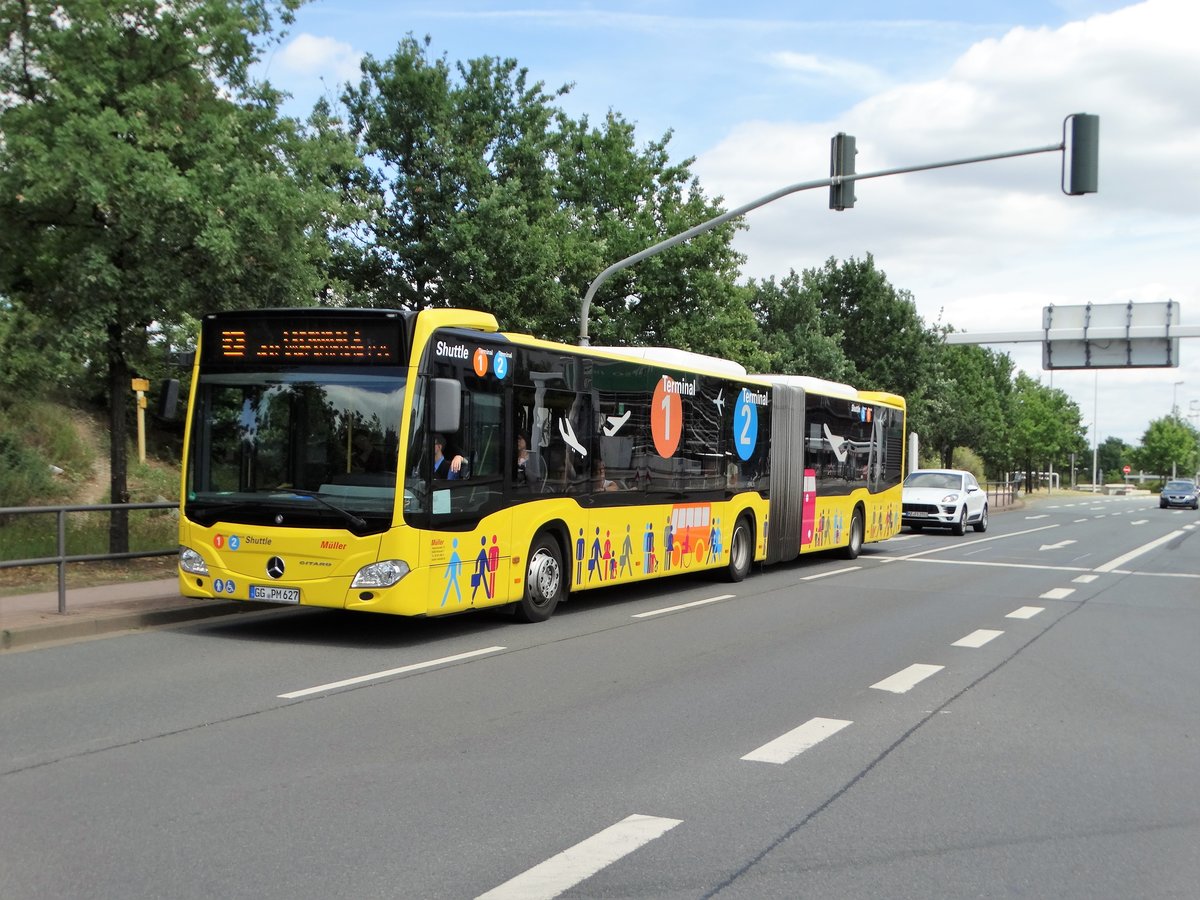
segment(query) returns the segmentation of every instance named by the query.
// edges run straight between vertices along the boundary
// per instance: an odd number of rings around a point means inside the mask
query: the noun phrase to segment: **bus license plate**
[[[249,599],[264,602],[290,604],[298,604],[300,600],[300,589],[272,586],[250,585]]]

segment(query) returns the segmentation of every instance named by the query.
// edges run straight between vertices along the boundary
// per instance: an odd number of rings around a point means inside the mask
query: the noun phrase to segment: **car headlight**
[[[405,577],[411,571],[407,563],[401,560],[383,560],[364,567],[357,572],[352,581],[351,588],[384,588],[393,586]]]
[[[207,565],[203,557],[196,551],[188,547],[181,545],[179,548],[179,565],[182,570],[190,574],[204,576],[209,576],[209,571]]]
[[[941,503],[956,503],[959,498],[959,493],[952,493],[947,495],[942,498]]]

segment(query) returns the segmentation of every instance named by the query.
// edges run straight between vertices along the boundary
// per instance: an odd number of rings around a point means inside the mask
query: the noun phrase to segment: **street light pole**
[[[1179,419],[1179,414],[1177,402],[1177,391],[1178,387],[1184,384],[1184,381],[1175,381],[1173,387],[1172,417],[1177,420]]]

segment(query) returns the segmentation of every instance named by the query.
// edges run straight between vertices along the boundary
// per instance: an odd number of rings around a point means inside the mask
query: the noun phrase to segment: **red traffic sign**
[[[1131,468],[1128,464],[1123,467],[1123,472],[1126,476],[1127,475],[1131,473]]]

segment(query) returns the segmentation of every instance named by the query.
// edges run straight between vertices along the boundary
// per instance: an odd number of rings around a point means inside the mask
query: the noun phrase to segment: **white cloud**
[[[324,77],[339,82],[355,79],[359,72],[359,63],[363,55],[349,44],[330,38],[303,33],[288,42],[276,57],[276,61],[287,74],[302,77]]]
[[[1061,154],[1056,152],[858,182],[856,208],[842,213],[827,211],[827,190],[797,194],[751,213],[736,245],[749,257],[746,273],[759,278],[821,265],[830,255],[842,259],[872,253],[895,287],[912,291],[922,316],[972,331],[1037,329],[1043,305],[1175,300],[1182,304],[1184,325],[1200,323],[1200,281],[1192,261],[1200,239],[1200,108],[1193,96],[1200,72],[1194,37],[1200,33],[1200,5],[1186,0],[1153,0],[1054,29],[1019,28],[972,46],[940,78],[882,89],[830,123],[746,122],[734,126],[719,144],[699,156],[695,169],[706,189],[735,207],[792,183],[818,179],[828,174],[830,137],[839,130],[857,135],[859,173],[1052,145],[1061,140],[1063,116],[1077,111],[1100,115],[1100,193],[1070,198],[1059,192]],[[1150,419],[1170,412],[1172,383],[1180,380],[1179,405],[1200,394],[1200,339],[1183,340],[1181,369],[1100,373],[1100,434],[1137,442]],[[1091,420],[1095,374],[1058,372],[1052,382],[1070,393]],[[1023,366],[1043,377],[1039,348],[1009,345]]]

